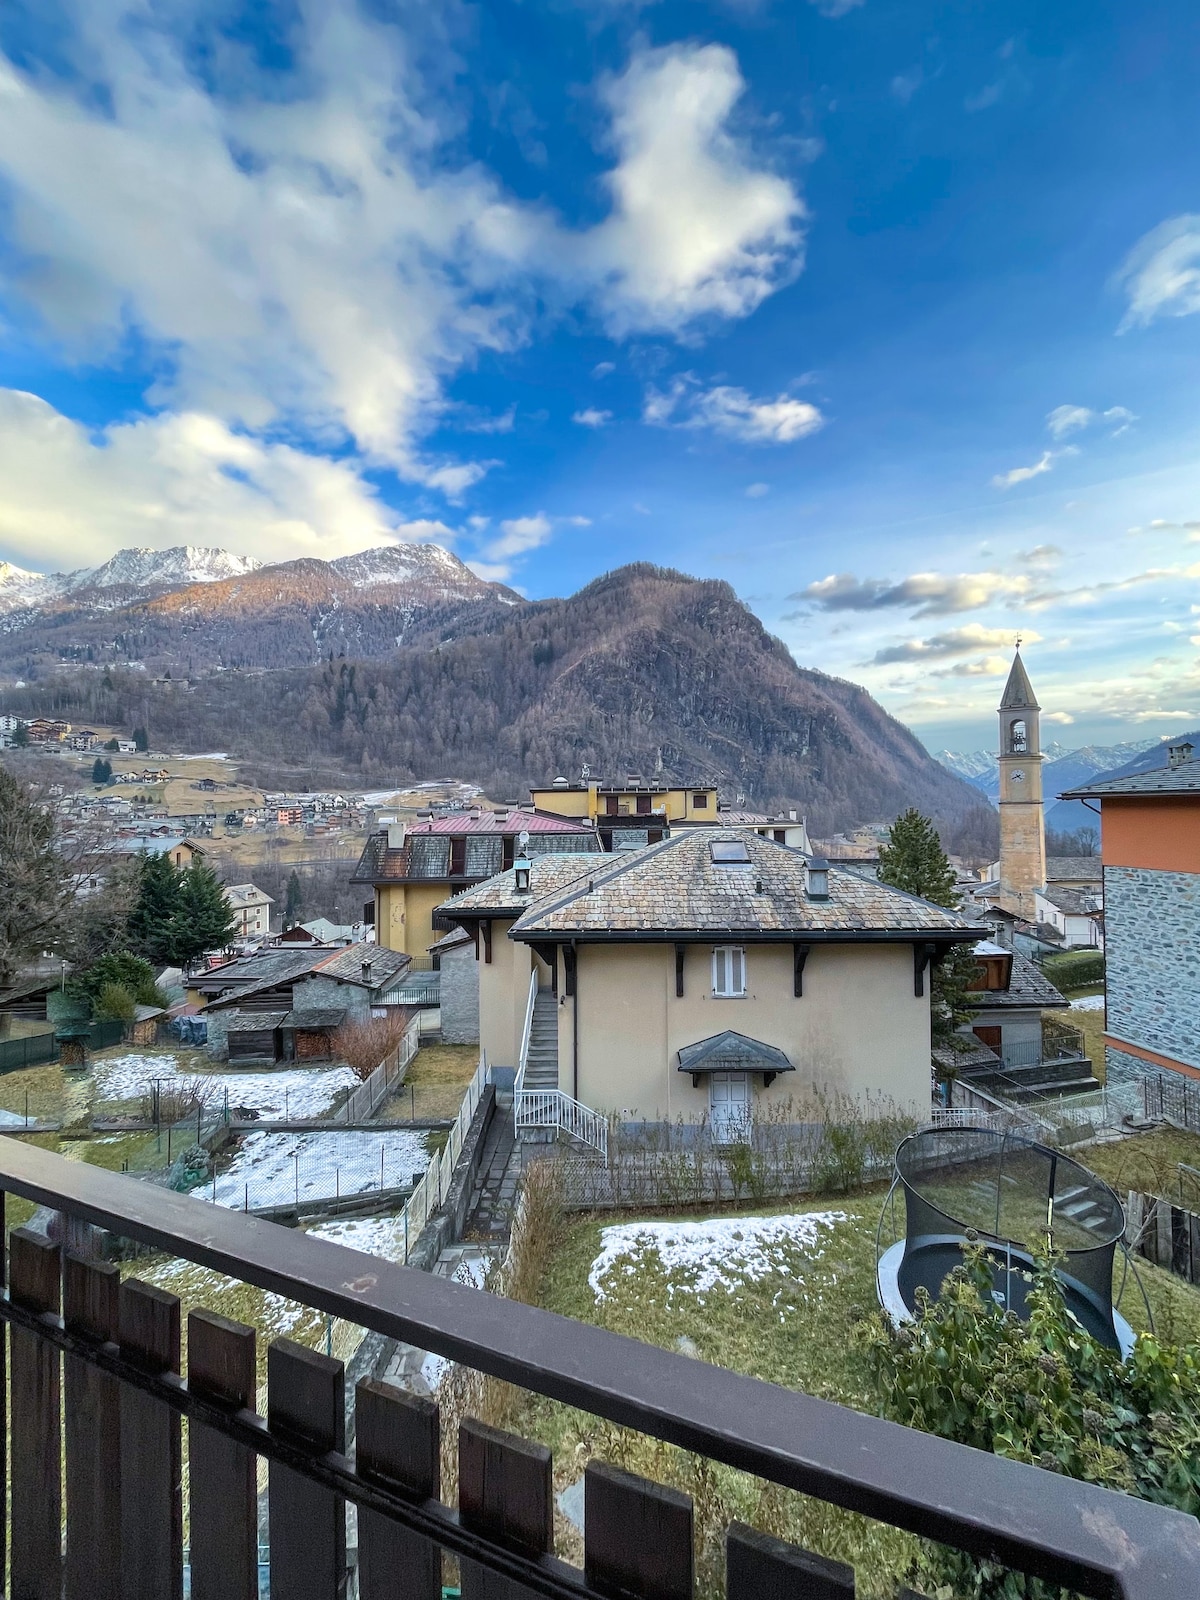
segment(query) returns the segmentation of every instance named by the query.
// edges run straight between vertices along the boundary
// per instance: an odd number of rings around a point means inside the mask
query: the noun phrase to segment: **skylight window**
[[[710,847],[713,863],[721,865],[749,865],[751,860],[747,845],[743,840],[718,840],[711,843]]]

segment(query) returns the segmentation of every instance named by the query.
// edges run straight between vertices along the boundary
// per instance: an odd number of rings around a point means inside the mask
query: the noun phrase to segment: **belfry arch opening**
[[[1017,719],[1012,722],[1009,729],[1009,754],[1026,754],[1029,750],[1029,744],[1027,722],[1023,719]]]

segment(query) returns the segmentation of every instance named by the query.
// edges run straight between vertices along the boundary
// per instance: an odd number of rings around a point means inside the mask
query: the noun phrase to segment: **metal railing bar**
[[[1200,1564],[1200,1523],[1185,1514],[1008,1460],[561,1317],[210,1205],[6,1140],[0,1140],[0,1187],[423,1349],[771,1481],[1106,1600],[1153,1600],[1194,1595]]]

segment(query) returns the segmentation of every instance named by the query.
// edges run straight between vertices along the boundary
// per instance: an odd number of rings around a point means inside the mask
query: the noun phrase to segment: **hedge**
[[[1043,965],[1043,970],[1046,977],[1060,989],[1073,989],[1102,984],[1105,980],[1104,956],[1100,951],[1083,950],[1046,956]]]

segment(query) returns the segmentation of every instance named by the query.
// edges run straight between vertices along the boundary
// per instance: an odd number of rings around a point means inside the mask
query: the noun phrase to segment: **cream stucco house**
[[[523,1092],[558,1096],[566,1119],[575,1104],[633,1123],[709,1119],[715,1130],[740,1123],[774,1103],[823,1091],[855,1097],[880,1096],[920,1113],[930,1101],[929,966],[956,944],[976,940],[984,930],[942,908],[881,884],[867,872],[828,864],[750,830],[715,828],[684,833],[629,855],[590,859],[542,855],[442,903],[438,912],[473,935],[478,962],[481,1042],[495,1068],[519,1069]]]

